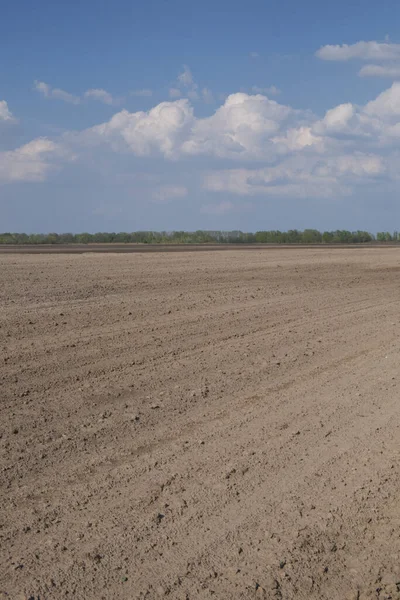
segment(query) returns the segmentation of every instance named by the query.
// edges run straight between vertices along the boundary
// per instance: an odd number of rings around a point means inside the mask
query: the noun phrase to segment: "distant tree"
[[[307,229],[303,231],[301,238],[302,243],[306,243],[310,244],[323,242],[322,241],[322,236],[320,232],[314,229]]]
[[[390,233],[388,232],[378,232],[376,238],[377,236],[377,241],[382,242],[388,242],[392,241],[392,237]]]
[[[355,235],[355,242],[360,243],[367,243],[372,241],[373,239],[372,235],[369,232],[363,231],[358,230]]]
[[[322,235],[322,241],[325,243],[332,243],[334,239],[334,233],[332,232],[325,231]]]
[[[301,242],[302,234],[297,230],[289,230],[286,235],[286,243],[299,243]]]
[[[28,243],[31,244],[44,244],[46,240],[46,236],[43,234],[31,234],[30,236],[29,234]]]
[[[76,237],[76,243],[85,244],[87,244],[91,242],[93,238],[94,237],[90,234],[85,232],[86,233],[77,234]]]
[[[59,243],[64,244],[69,244],[74,243],[74,235],[71,233],[65,233],[59,235]]]
[[[265,243],[268,241],[267,237],[268,233],[265,231],[257,231],[255,235],[255,239],[257,243]]]
[[[304,243],[308,244],[331,243],[368,243],[375,239],[373,235],[368,232],[359,230],[355,232],[344,230],[326,231],[322,234],[314,229],[306,229],[302,231],[293,229],[288,231],[272,230],[261,230],[254,233],[237,230],[231,231],[212,231],[198,230],[191,232],[181,230],[157,232],[153,231],[119,232],[98,232],[93,234],[86,232],[77,234],[67,233],[30,234],[5,232],[0,234],[0,244],[66,244],[111,243],[166,244],[170,243],[181,244],[195,243],[199,244],[212,243],[223,244],[227,243],[236,244],[268,243],[273,244],[295,244]],[[398,232],[394,231],[393,235],[387,232],[379,232],[376,239],[383,242],[393,241],[400,241]]]

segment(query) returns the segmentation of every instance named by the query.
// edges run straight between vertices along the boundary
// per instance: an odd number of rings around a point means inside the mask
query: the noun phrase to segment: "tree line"
[[[95,233],[55,233],[37,234],[15,233],[0,233],[0,244],[30,244],[63,244],[124,243],[147,244],[202,244],[206,243],[221,244],[250,244],[254,243],[289,244],[311,244],[338,243],[343,244],[381,242],[400,242],[400,234],[396,231],[392,233],[386,232],[379,232],[375,235],[365,231],[355,231],[339,230],[321,232],[313,229],[298,230],[294,229],[287,231],[272,230],[249,233],[238,231],[206,231],[200,230],[192,232],[184,231],[159,232],[153,231],[146,231],[110,233],[103,232]]]

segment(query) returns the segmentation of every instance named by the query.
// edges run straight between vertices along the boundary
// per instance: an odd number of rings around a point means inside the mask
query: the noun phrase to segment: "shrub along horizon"
[[[339,243],[343,244],[379,242],[400,242],[400,235],[396,230],[392,235],[388,232],[378,232],[375,236],[369,232],[357,230],[353,232],[345,230],[326,231],[322,233],[314,229],[306,229],[302,231],[294,229],[287,231],[271,230],[259,231],[255,233],[238,231],[209,231],[199,230],[192,232],[182,231],[160,232],[152,231],[120,232],[76,233],[57,233],[37,234],[15,233],[0,233],[0,244],[23,245],[52,244],[81,244],[98,243],[105,244],[109,243],[162,244],[254,244],[332,244]]]

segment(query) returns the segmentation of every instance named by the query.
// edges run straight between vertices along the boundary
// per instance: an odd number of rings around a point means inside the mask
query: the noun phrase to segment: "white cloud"
[[[159,187],[155,189],[152,195],[153,199],[158,202],[166,202],[173,199],[178,199],[187,196],[188,191],[185,186],[177,185],[165,185]]]
[[[359,72],[359,76],[364,77],[379,77],[393,79],[400,79],[400,65],[397,66],[379,65],[368,64],[361,68]]]
[[[55,88],[51,90],[51,97],[76,105],[80,103],[81,102],[80,98],[61,89]]]
[[[188,65],[183,65],[183,71],[178,76],[175,85],[169,89],[169,98],[175,98],[186,97],[193,101],[203,100],[205,103],[210,104],[214,103],[214,97],[212,91],[206,87],[200,90],[198,85],[195,81],[192,73]]]
[[[45,180],[50,171],[55,167],[52,159],[65,153],[61,146],[45,138],[38,138],[13,151],[0,152],[0,183],[6,183],[21,182],[25,181],[32,182],[39,182]]]
[[[334,108],[327,111],[323,121],[326,125],[328,129],[333,129],[337,127],[341,128],[348,123],[354,113],[354,106],[350,103],[345,103],[347,104],[342,104]]]
[[[370,177],[374,177],[382,175],[386,172],[386,166],[383,158],[377,155],[358,152],[353,153],[355,154],[340,156],[327,163],[332,172],[334,172],[338,175],[351,175],[362,179]]]
[[[323,119],[320,120],[313,124],[312,129],[313,133],[318,135],[340,133],[338,132],[354,131],[354,125],[349,129],[349,124],[355,113],[355,107],[350,103],[345,103],[328,110]]]
[[[4,100],[0,102],[0,122],[5,121],[10,123],[14,123],[17,121],[16,120],[9,109],[8,106],[7,102]]]
[[[191,87],[194,83],[193,76],[190,69],[187,65],[183,65],[183,71],[179,74],[177,79],[179,83],[180,84],[185,87]]]
[[[80,103],[81,99],[77,96],[58,88],[54,88],[45,82],[35,81],[34,84],[34,89],[39,92],[43,94],[44,97],[58,99],[76,105]]]
[[[42,93],[45,97],[49,97],[50,95],[51,89],[50,85],[46,84],[45,82],[41,82],[36,80],[34,83],[34,89],[37,91]]]
[[[319,117],[310,112],[297,110],[260,94],[252,95],[244,93],[231,94],[207,117],[196,117],[192,103],[186,97],[161,103],[146,111],[131,112],[124,110],[117,112],[110,120],[82,132],[70,133],[62,137],[62,144],[79,152],[82,158],[87,153],[95,156],[96,146],[102,146],[102,153],[107,150],[153,159],[164,159],[175,162],[182,161],[179,167],[171,165],[172,172],[196,173],[191,181],[197,186],[200,179],[204,188],[214,193],[222,192],[235,195],[304,198],[328,198],[350,195],[357,186],[366,185],[370,188],[399,180],[400,144],[400,81],[363,106],[348,102],[332,107]],[[2,180],[10,170],[3,165],[12,159],[18,176],[21,160],[28,177],[39,179],[45,175],[55,161],[40,153],[37,159],[22,160],[20,151],[2,156]],[[173,184],[164,184],[159,178],[145,183],[149,198],[154,202],[165,202],[174,198],[183,198],[188,194],[187,179],[179,178],[179,173]],[[221,210],[212,200],[210,211]]]
[[[392,117],[400,117],[400,82],[395,82],[391,87],[383,92],[374,100],[369,102],[365,107],[365,112],[369,115],[373,115],[385,119]]]
[[[212,116],[200,119],[194,117],[193,108],[187,99],[181,99],[169,102],[163,102],[147,112],[130,113],[124,110],[114,115],[110,121],[94,127],[80,134],[81,141],[93,144],[105,142],[111,144],[113,148],[128,148],[138,156],[162,155],[167,158],[176,160],[180,157],[202,155],[239,160],[266,159],[277,154],[275,138],[288,118],[296,118],[297,112],[262,95],[248,95],[241,92],[228,97]]]
[[[324,146],[323,138],[315,135],[312,131],[312,127],[303,126],[296,128],[291,128],[286,131],[285,135],[272,138],[272,141],[277,145],[277,149],[293,151],[297,151],[312,146],[317,150],[323,150]]]
[[[195,155],[200,154],[213,155],[219,157],[241,158],[243,159],[267,157],[273,144],[271,138],[279,131],[282,121],[288,118],[292,111],[289,107],[277,103],[261,95],[251,96],[243,93],[229,95],[221,107],[210,117],[203,119],[197,119],[192,128],[190,137],[182,144],[181,153]]]
[[[324,46],[316,52],[316,56],[324,60],[337,61],[347,61],[353,59],[373,61],[373,62],[363,66],[357,74],[361,77],[375,77],[388,78],[393,80],[400,79],[400,44],[395,44],[387,42],[366,41],[361,41],[351,45],[344,44],[342,45],[330,45]]]
[[[253,58],[259,58],[259,56],[260,56],[258,52],[250,52],[250,57]]]
[[[275,95],[279,95],[282,91],[274,85],[270,85],[272,86],[266,87],[253,86],[252,89],[253,92],[259,94],[264,94],[268,96]]]
[[[350,45],[346,44],[340,45],[327,45],[322,47],[316,52],[316,56],[324,60],[337,61],[346,61],[352,59],[356,59],[380,61],[392,60],[400,58],[400,44],[382,43],[375,41],[361,41]]]
[[[114,98],[110,93],[105,90],[100,88],[94,89],[90,89],[84,92],[83,97],[72,94],[61,89],[52,87],[51,85],[40,81],[34,81],[34,89],[40,93],[46,98],[51,99],[56,99],[76,105],[81,104],[83,99],[94,99],[108,105],[119,104],[118,100]]]
[[[110,121],[87,130],[82,134],[84,139],[88,140],[101,141],[112,143],[115,148],[127,147],[138,156],[148,156],[156,154],[161,154],[168,158],[175,158],[178,153],[182,140],[186,138],[193,122],[193,110],[187,99],[181,99],[174,102],[163,102],[147,112],[130,113],[124,110],[114,115]]]
[[[151,97],[153,93],[151,89],[138,89],[140,90],[135,90],[130,92],[130,93],[132,96],[145,97]]]
[[[115,101],[113,97],[110,93],[103,89],[89,89],[84,93],[84,97],[87,98],[92,98],[100,101],[104,103],[104,104],[111,105],[115,103]]]
[[[299,155],[290,157],[277,166],[258,169],[228,169],[209,173],[204,178],[203,184],[205,189],[215,192],[229,192],[233,194],[253,196],[257,195],[268,196],[287,196],[295,198],[306,198],[311,197],[328,198],[340,195],[348,195],[355,184],[365,184],[385,173],[386,169],[382,158],[378,156],[360,153],[335,157],[327,157],[323,159],[311,155],[303,156]]]

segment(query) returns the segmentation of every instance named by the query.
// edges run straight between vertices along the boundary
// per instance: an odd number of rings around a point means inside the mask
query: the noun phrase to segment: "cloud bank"
[[[338,45],[327,45],[322,47],[316,52],[316,56],[321,59],[327,61],[335,61],[344,62],[352,60],[369,61],[373,62],[362,67],[357,74],[361,77],[379,77],[393,79],[400,79],[400,44],[372,41],[360,41],[350,45],[346,44]]]
[[[71,159],[72,155],[67,155],[66,149],[52,141],[45,138],[38,138],[12,151],[0,152],[0,183],[35,182],[41,182],[46,180],[50,173],[58,168],[60,159]]]
[[[107,157],[117,173],[120,159],[126,170],[119,178],[148,190],[147,200],[158,203],[180,201],[190,195],[193,189],[202,190],[204,196],[224,194],[230,196],[215,204],[203,203],[205,213],[218,215],[237,210],[237,199],[241,197],[250,207],[249,197],[284,198],[313,198],[323,200],[350,196],[363,190],[398,185],[400,148],[400,82],[394,82],[374,98],[362,105],[348,102],[332,107],[320,115],[281,103],[271,97],[279,91],[275,88],[254,88],[254,94],[240,92],[231,94],[218,106],[209,110],[208,116],[196,116],[195,103],[201,96],[205,102],[216,103],[212,91],[198,87],[189,68],[185,66],[178,77],[175,88],[169,89],[170,100],[158,103],[149,110],[132,112],[125,109],[117,112],[107,121],[81,131],[69,132],[55,139],[38,138],[14,150],[0,153],[0,182],[9,184],[22,181],[39,182],[51,177],[72,158],[80,165],[88,164],[105,178],[112,168],[102,169]],[[399,56],[399,45],[374,42],[359,42],[353,45],[325,46],[316,53],[323,60],[347,61],[351,59],[376,61],[375,68],[395,68],[391,62]],[[35,88],[48,98],[58,98],[74,104],[77,97],[38,81]],[[113,105],[114,97],[103,89],[89,89],[82,97]],[[0,103],[0,123],[13,118],[6,102]],[[157,175],[158,170],[175,174],[165,178]],[[138,90],[137,95],[149,96],[146,90]],[[171,164],[171,169],[159,167]]]
[[[66,134],[59,142],[84,161],[85,152],[109,152],[114,155],[131,156],[132,164],[138,165],[137,160],[162,161],[184,165],[183,171],[194,172],[197,184],[207,192],[232,194],[232,196],[259,196],[324,199],[350,195],[361,186],[380,185],[398,180],[398,160],[400,148],[400,83],[396,82],[374,99],[362,106],[346,103],[333,107],[320,117],[308,111],[301,111],[260,94],[235,93],[230,95],[209,117],[197,117],[192,103],[186,98],[163,102],[146,111],[131,112],[124,110],[116,113],[110,120],[83,131]],[[188,193],[187,184],[178,181],[167,185],[155,184],[151,196],[153,200],[163,202],[182,197]]]
[[[243,93],[232,94],[209,117],[197,118],[190,100],[182,98],[158,104],[148,111],[131,112],[124,110],[116,113],[110,120],[83,131],[67,134],[55,141],[38,139],[14,151],[2,153],[0,159],[2,181],[41,181],[52,173],[54,162],[62,162],[74,153],[83,162],[89,147],[92,154],[99,151],[132,156],[132,162],[138,159],[161,160],[185,164],[185,168],[197,173],[205,190],[246,196],[259,195],[325,198],[351,194],[356,186],[373,184],[377,182],[397,180],[398,153],[400,149],[400,83],[396,83],[363,106],[347,103],[331,108],[320,118],[307,111],[300,111],[261,94],[250,95]],[[153,198],[160,201],[181,197],[187,193],[187,187],[178,182],[170,186],[154,188]]]
[[[81,104],[84,100],[93,99],[108,105],[118,104],[119,100],[113,97],[110,93],[103,89],[89,89],[84,92],[82,96],[78,96],[61,89],[52,87],[50,84],[40,81],[34,81],[34,90],[40,93],[46,98],[60,100],[75,105]]]

